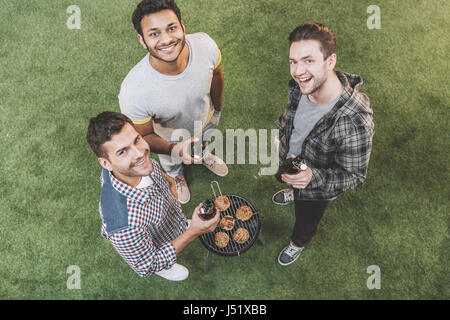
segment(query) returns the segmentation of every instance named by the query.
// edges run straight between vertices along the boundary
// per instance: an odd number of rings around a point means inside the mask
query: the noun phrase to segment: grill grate
[[[235,195],[226,194],[226,195],[230,201],[230,207],[226,210],[220,213],[222,219],[226,215],[230,215],[235,219],[233,229],[228,231],[221,228],[219,223],[213,232],[201,235],[199,238],[203,245],[210,251],[223,256],[234,256],[239,255],[248,250],[253,245],[257,238],[261,228],[261,224],[259,214],[257,211],[249,201],[242,197]],[[253,214],[249,220],[245,221],[236,218],[236,210],[240,207],[245,205],[252,208]],[[241,227],[247,229],[249,233],[249,239],[242,244],[235,241],[233,237],[234,232]],[[222,248],[217,247],[215,243],[215,234],[220,231],[227,233],[229,237],[229,241],[226,247]]]

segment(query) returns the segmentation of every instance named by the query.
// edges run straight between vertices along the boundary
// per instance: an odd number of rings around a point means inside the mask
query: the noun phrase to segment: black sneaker
[[[286,266],[294,262],[301,254],[304,248],[305,247],[297,247],[293,245],[292,240],[289,245],[284,248],[280,253],[278,257],[278,263],[283,266]]]
[[[294,194],[293,189],[284,189],[279,191],[273,195],[272,200],[275,204],[282,205],[287,205],[294,202]]]

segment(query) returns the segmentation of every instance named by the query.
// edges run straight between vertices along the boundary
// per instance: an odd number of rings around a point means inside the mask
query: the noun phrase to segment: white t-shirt
[[[154,185],[154,183],[153,179],[149,176],[143,176],[140,182],[136,187],[137,188],[146,188]]]
[[[189,47],[189,58],[187,66],[182,73],[172,76],[161,74],[152,67],[149,61],[149,53],[130,71],[122,83],[120,93],[118,97],[121,111],[139,125],[152,120],[155,132],[164,139],[171,141],[172,130],[180,128],[188,130],[191,136],[195,134],[194,121],[202,121],[202,128],[208,122],[213,111],[213,107],[210,92],[213,70],[220,64],[221,54],[214,40],[204,33],[186,34],[186,43]]]

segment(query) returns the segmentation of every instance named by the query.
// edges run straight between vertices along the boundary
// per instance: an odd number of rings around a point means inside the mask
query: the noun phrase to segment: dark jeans
[[[297,199],[297,190],[294,189],[295,197],[295,210],[296,220],[291,240],[296,245],[302,247],[307,246],[315,234],[320,221],[327,206],[330,201],[319,201],[301,200]]]

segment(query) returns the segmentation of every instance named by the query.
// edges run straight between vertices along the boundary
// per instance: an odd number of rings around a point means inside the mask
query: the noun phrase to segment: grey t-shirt
[[[187,66],[183,72],[174,76],[164,75],[155,70],[150,63],[148,54],[130,71],[122,83],[120,93],[118,97],[121,111],[136,123],[141,124],[153,121],[155,133],[170,142],[173,129],[186,129],[192,137],[194,133],[194,121],[201,121],[203,128],[212,116],[213,108],[210,92],[213,70],[220,64],[221,54],[214,40],[205,33],[186,34],[186,43],[189,47],[189,60]]]
[[[294,127],[290,139],[289,146],[289,150],[287,158],[290,158],[291,154],[296,156],[301,153],[303,143],[305,139],[309,134],[316,124],[324,115],[330,111],[337,102],[340,96],[339,94],[333,101],[326,104],[316,104],[312,103],[306,95],[302,95],[299,103],[297,111],[295,115],[294,122]]]

